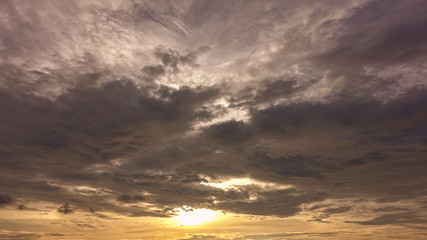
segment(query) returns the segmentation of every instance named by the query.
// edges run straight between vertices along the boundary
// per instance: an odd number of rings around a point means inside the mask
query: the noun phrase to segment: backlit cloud
[[[171,239],[390,239],[397,230],[402,239],[418,239],[426,234],[426,187],[427,99],[426,76],[427,22],[425,1],[340,0],[312,1],[239,0],[235,1],[96,1],[7,0],[0,3],[0,217],[3,227],[0,238],[13,239]],[[219,214],[196,231],[186,224],[181,229],[172,227],[178,209],[187,212],[207,211]]]

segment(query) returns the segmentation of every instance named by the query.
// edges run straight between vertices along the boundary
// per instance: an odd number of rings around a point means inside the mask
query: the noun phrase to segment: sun
[[[204,209],[192,209],[185,206],[183,208],[179,208],[175,209],[175,215],[174,220],[180,224],[182,226],[199,225],[203,223],[205,223],[212,220],[217,214],[217,212],[212,210],[203,208]]]

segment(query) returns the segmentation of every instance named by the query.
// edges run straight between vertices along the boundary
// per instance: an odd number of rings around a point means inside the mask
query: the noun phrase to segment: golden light
[[[203,178],[207,180],[207,182],[201,182],[200,184],[207,186],[221,189],[226,191],[231,190],[236,190],[240,188],[242,188],[249,185],[253,185],[264,189],[288,189],[294,187],[291,185],[286,185],[268,182],[263,182],[248,178],[235,178],[223,180],[219,180],[215,181],[208,177],[202,176]]]
[[[174,218],[174,220],[183,226],[198,225],[211,221],[217,214],[217,212],[212,210],[203,208],[204,209],[192,209],[184,206],[184,208],[179,208],[175,209],[177,215]]]

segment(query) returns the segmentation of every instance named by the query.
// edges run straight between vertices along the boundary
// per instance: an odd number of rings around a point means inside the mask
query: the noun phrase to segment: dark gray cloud
[[[222,210],[227,210],[233,212],[249,214],[256,215],[264,215],[284,217],[288,216],[292,216],[296,214],[301,211],[300,207],[303,203],[307,203],[316,202],[323,200],[327,195],[323,193],[310,193],[298,196],[294,196],[295,190],[278,190],[280,191],[264,192],[257,193],[257,200],[251,201],[239,200],[242,199],[239,195],[235,197],[231,196],[228,198],[236,200],[229,200],[223,203],[218,204],[218,208]]]
[[[154,52],[155,57],[160,60],[164,67],[170,68],[174,71],[179,71],[179,65],[188,65],[196,67],[197,65],[197,57],[201,54],[209,52],[212,49],[208,46],[204,46],[197,49],[193,51],[189,51],[188,53],[182,54],[172,49],[163,46],[159,46],[161,47],[156,48]],[[153,72],[156,76],[158,72],[162,70],[157,69]],[[144,68],[145,71],[149,71],[145,66]]]
[[[22,94],[18,97],[3,90],[1,94],[2,100],[2,109],[5,113],[4,118],[8,120],[1,125],[3,132],[2,142],[6,144],[35,144],[48,147],[58,148],[64,145],[70,136],[66,136],[66,132],[96,134],[105,130],[139,122],[143,119],[145,123],[159,124],[163,122],[168,122],[172,125],[170,130],[178,131],[186,128],[196,116],[193,108],[218,94],[218,89],[203,90],[199,92],[188,88],[177,90],[165,90],[163,95],[167,101],[146,97],[132,82],[120,81],[111,82],[100,88],[93,87],[89,88],[79,88],[70,89],[68,93],[62,95],[54,102],[31,95]],[[98,149],[85,145],[91,150],[96,152]]]
[[[63,205],[58,208],[57,211],[59,213],[65,214],[69,214],[74,213],[74,208],[68,203],[67,203]]]
[[[305,90],[316,82],[314,80],[310,80],[302,83],[298,83],[295,79],[267,79],[259,81],[262,84],[252,87],[247,87],[238,92],[237,94],[230,97],[231,107],[242,107],[253,108],[258,105],[263,104],[274,105],[281,101],[285,100],[290,99]]]
[[[71,147],[79,149],[79,153],[65,172],[54,166],[52,161],[45,160],[50,167],[42,171],[58,181],[58,185],[52,185],[45,182],[36,182],[32,184],[21,180],[10,183],[17,187],[45,193],[44,199],[52,201],[56,198],[63,201],[70,201],[84,209],[88,209],[87,204],[98,202],[99,207],[115,211],[125,211],[124,208],[108,203],[99,196],[97,190],[71,190],[60,186],[61,182],[76,185],[84,185],[101,179],[105,181],[104,187],[122,194],[109,197],[125,203],[137,202],[141,200],[166,208],[187,205],[200,206],[208,204],[217,209],[250,214],[288,216],[298,213],[302,204],[321,201],[329,196],[335,195],[334,191],[346,195],[356,190],[361,194],[371,194],[375,197],[384,198],[402,199],[424,195],[421,186],[414,185],[407,180],[400,183],[401,190],[391,185],[407,177],[403,174],[395,179],[367,174],[364,169],[386,167],[390,169],[402,167],[414,177],[422,178],[421,172],[415,174],[412,165],[398,160],[392,153],[384,154],[373,150],[384,143],[375,132],[365,132],[373,125],[387,121],[391,126],[380,129],[394,131],[396,127],[406,128],[402,117],[412,116],[412,128],[423,122],[424,113],[418,110],[422,105],[424,94],[419,94],[415,91],[409,96],[387,104],[373,103],[369,104],[347,103],[337,103],[339,107],[334,107],[335,102],[327,103],[284,105],[254,112],[249,123],[233,121],[216,124],[204,129],[203,135],[192,137],[199,145],[195,145],[190,139],[173,140],[160,148],[151,150],[151,141],[159,141],[155,135],[148,136],[124,133],[108,135],[101,141],[107,141],[106,145],[81,143],[76,146],[69,143],[61,147],[45,144],[41,146],[51,149],[67,149]],[[324,129],[324,124],[329,124],[332,128],[338,125],[354,132],[349,140],[361,146],[360,137],[368,139],[376,144],[372,150],[364,155],[353,152],[354,145],[347,146],[346,154],[355,155],[359,157],[334,158],[314,152],[309,155],[294,149],[282,150],[251,148],[252,144],[257,143],[260,136],[274,136],[289,141],[295,138],[295,131],[302,135],[311,134],[317,128]],[[276,182],[280,184],[295,184],[300,190],[298,198],[293,191],[270,190],[266,191],[255,188],[247,188],[237,191],[227,191],[199,185],[207,180],[199,176],[203,174],[214,177],[223,176],[245,176],[245,173],[259,180]],[[88,132],[95,135],[121,124],[128,124],[127,119],[120,118],[116,123],[103,123],[104,118],[108,121],[114,120],[113,115],[108,117],[95,118]],[[187,98],[186,102],[193,102],[194,98],[206,99],[203,95],[199,96],[189,88],[177,91],[166,90],[162,96],[172,102]],[[126,142],[108,143],[110,138],[136,142],[152,139],[142,146],[142,151],[137,148],[127,148]],[[105,171],[94,174],[91,169],[83,170],[87,160],[90,164],[103,163],[106,167]],[[162,121],[166,123],[171,110],[166,107],[164,121],[161,108],[157,107],[149,113],[157,113],[156,121]],[[114,167],[109,160],[133,153],[133,158]],[[152,195],[136,199],[133,194],[126,193],[130,188],[148,192]],[[220,149],[224,150],[239,161],[231,162],[214,153]],[[317,182],[318,189],[309,194],[303,193],[311,188],[302,179]],[[423,139],[405,135],[410,144],[422,143]],[[75,116],[68,118],[77,122],[84,121],[87,127],[91,120],[79,120],[78,107]],[[121,109],[116,111],[124,111],[126,100],[115,100]],[[121,99],[112,94],[108,85],[103,88],[112,99]],[[347,172],[347,178],[352,178],[349,183],[341,177],[338,171]],[[269,115],[263,119],[274,121],[265,123],[259,120],[260,113]],[[397,109],[396,105],[408,112],[403,115],[390,109]],[[18,162],[10,161],[9,168],[17,167],[23,171]],[[121,83],[114,89],[120,92],[128,88]],[[83,202],[75,201],[76,194],[94,195],[88,198],[83,195],[79,197]],[[139,169],[164,172],[159,174],[144,173]],[[269,129],[277,124],[280,129],[291,130],[282,132]],[[326,146],[331,147],[340,139],[330,142],[325,142]],[[362,187],[364,182],[372,179],[376,182]],[[62,100],[62,95],[59,101],[70,107],[70,101]],[[62,194],[61,199],[50,195],[55,192]],[[145,118],[143,123],[152,126],[149,119]],[[41,167],[26,164],[27,167],[39,169]],[[173,103],[161,103],[155,106],[166,106]],[[79,130],[78,126],[70,125],[75,132]],[[143,211],[139,213],[132,210],[133,214],[150,214]],[[230,148],[229,143],[240,147],[236,149]],[[256,200],[248,200],[251,195],[257,196]],[[211,159],[207,162],[201,162],[199,158]],[[212,195],[217,199],[218,203],[213,204]],[[80,95],[81,101],[90,95]],[[350,108],[351,117],[345,117]],[[423,165],[416,165],[420,172]],[[95,90],[90,96],[97,96]],[[413,158],[413,164],[420,160]],[[211,93],[206,92],[208,100]],[[134,92],[135,87],[128,87]],[[127,90],[127,97],[132,97]],[[40,145],[39,141],[31,144]],[[412,110],[407,106],[415,106]],[[107,109],[114,109],[113,105]],[[102,106],[103,100],[98,104]]]
[[[166,72],[163,66],[164,65],[154,65],[150,66],[144,66],[142,70],[148,77],[154,79],[161,76],[165,74]]]
[[[331,64],[338,65],[342,68],[352,66],[352,67],[371,64],[409,64],[413,61],[425,60],[426,41],[427,33],[422,29],[425,24],[426,18],[419,14],[427,8],[426,2],[420,1],[414,1],[406,3],[402,3],[398,1],[374,1],[354,10],[356,13],[344,21],[349,27],[348,34],[343,35],[338,41],[340,43],[332,50],[321,57],[321,62]],[[393,14],[399,10],[399,16]]]
[[[427,117],[427,93],[425,85],[426,43],[426,3],[422,1],[300,1],[272,1],[184,1],[177,3],[165,1],[135,1],[131,3],[97,3],[40,1],[36,4],[23,1],[5,1],[1,2],[0,54],[0,206],[8,210],[16,203],[18,210],[55,211],[31,206],[35,203],[51,204],[61,214],[74,212],[106,219],[109,212],[131,217],[143,216],[172,217],[174,208],[185,206],[211,209],[241,214],[281,217],[290,217],[302,213],[319,222],[346,222],[365,227],[390,224],[414,228],[425,221]],[[342,233],[301,233],[242,235],[242,239],[312,238],[334,236]],[[252,183],[225,188],[211,184],[236,179],[252,179]],[[13,239],[55,237],[41,234],[3,233]],[[221,239],[220,237],[203,234],[190,236],[189,239]],[[98,225],[83,221],[78,227],[92,229]],[[365,219],[354,217],[361,211]],[[354,199],[368,199],[368,204]]]
[[[336,90],[355,95],[371,95],[381,91],[392,92],[399,85],[404,86],[397,82],[408,81],[399,69],[405,66],[414,70],[422,67],[426,60],[426,48],[425,39],[427,35],[423,27],[427,19],[420,14],[427,9],[427,5],[422,1],[413,1],[404,3],[397,1],[372,1],[353,10],[354,14],[342,21],[344,32],[336,39],[336,43],[326,51],[313,57],[313,62],[321,68],[327,70],[329,79],[336,81]],[[386,77],[379,76],[385,71],[391,73]],[[412,79],[410,81],[421,81]]]
[[[404,134],[403,130],[408,134],[407,139],[410,135],[424,132],[422,122],[425,120],[426,114],[423,108],[425,100],[425,90],[421,89],[413,89],[397,100],[388,102],[384,104],[374,99],[342,98],[340,97],[328,103],[318,103],[314,102],[298,103],[286,105],[280,105],[265,109],[253,112],[251,123],[258,131],[282,134],[291,133],[299,129],[324,127],[326,126],[333,127],[338,125],[346,128],[350,128],[354,131],[360,130],[361,134],[371,134],[374,138],[377,137],[376,141],[387,141],[387,139],[381,139],[381,134],[377,134],[371,127],[380,124],[384,124],[383,132],[389,131],[389,135],[399,134],[398,138],[402,140],[406,138],[398,133]],[[406,122],[406,118],[414,118],[414,122]],[[421,137],[419,140],[423,141]]]
[[[426,217],[422,215],[412,212],[403,212],[405,213],[386,214],[376,217],[370,220],[364,221],[354,221],[351,223],[357,223],[363,225],[382,225],[391,224],[395,225],[408,224],[421,224],[425,223],[426,219]]]
[[[143,89],[139,89],[131,81],[114,81],[100,87],[80,85],[59,96],[55,101],[16,91],[17,96],[2,90],[2,111],[6,120],[0,124],[4,134],[0,140],[3,146],[1,150],[3,171],[2,178],[6,179],[2,185],[3,189],[14,188],[13,192],[24,198],[32,198],[35,194],[39,200],[59,202],[70,202],[84,209],[88,209],[89,204],[97,204],[97,201],[104,202],[101,197],[84,197],[83,196],[99,194],[96,189],[71,189],[60,185],[86,185],[107,178],[119,188],[127,182],[118,182],[121,173],[114,174],[108,171],[94,174],[89,166],[99,163],[112,167],[111,160],[136,152],[148,145],[154,145],[190,130],[192,122],[198,118],[197,107],[204,102],[215,98],[219,93],[218,89],[212,88],[206,90],[186,88],[175,90],[162,87],[161,99],[147,96]],[[42,172],[59,183],[53,184],[46,181],[27,180],[26,176]],[[111,204],[102,203],[104,207],[111,208],[115,211],[123,211]],[[144,160],[139,167],[148,167],[149,161]],[[138,200],[132,195],[129,199],[123,202]],[[74,195],[82,193],[83,201]],[[163,167],[167,166],[160,161],[155,160]],[[145,211],[133,211],[138,215]],[[167,157],[172,157],[175,152],[171,152]],[[25,145],[27,150],[20,151]]]
[[[337,214],[346,212],[351,210],[351,207],[349,206],[343,206],[345,207],[332,208],[328,208],[323,210],[322,212],[326,214]]]
[[[377,208],[373,210],[376,212],[406,212],[410,209],[405,208],[391,207],[383,207],[381,208]]]
[[[141,195],[132,195],[126,194],[122,194],[117,197],[117,199],[118,201],[126,203],[140,202],[145,200],[145,197]]]
[[[223,144],[230,144],[228,143],[238,144],[243,142],[249,138],[252,134],[250,129],[248,129],[244,122],[232,120],[231,121],[223,122],[216,124],[211,125],[204,129],[204,133],[208,139],[214,140],[219,142]]]
[[[3,207],[4,205],[8,205],[13,203],[15,200],[11,195],[7,194],[0,194],[0,207]]]

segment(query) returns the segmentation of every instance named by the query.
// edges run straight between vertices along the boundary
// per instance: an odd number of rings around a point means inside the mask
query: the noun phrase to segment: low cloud
[[[7,194],[0,194],[0,207],[2,207],[6,205],[12,204],[15,200],[11,195]]]
[[[346,221],[350,223],[355,223],[363,225],[386,225],[390,224],[394,225],[417,224],[424,224],[427,219],[425,216],[412,212],[406,212],[402,213],[388,214],[381,215],[372,219],[365,221]]]
[[[39,211],[43,214],[56,211],[61,214],[86,215],[104,220],[116,215],[123,217],[172,217],[174,208],[186,206],[241,214],[284,218],[304,216],[321,224],[348,222],[370,230],[368,226],[389,225],[414,228],[425,221],[426,172],[425,149],[427,141],[427,90],[425,82],[427,4],[423,1],[324,1],[294,1],[184,1],[177,3],[162,1],[106,4],[94,1],[85,2],[41,1],[36,4],[23,1],[4,1],[0,3],[0,58],[0,206],[6,209]],[[345,233],[290,233],[262,234],[236,236],[245,239],[325,238]],[[55,237],[36,233],[0,232],[8,239],[31,239]],[[218,236],[200,234],[187,237],[191,239],[222,239]],[[91,222],[80,222],[81,229],[99,226]],[[359,213],[365,218],[354,218]],[[367,202],[353,200],[364,198]]]
[[[130,203],[141,202],[145,200],[145,197],[141,195],[132,195],[126,194],[122,194],[117,197],[117,199],[118,201],[126,203]]]
[[[59,213],[65,214],[69,214],[74,213],[75,210],[74,209],[69,203],[67,203],[63,205],[58,208],[57,211]]]

